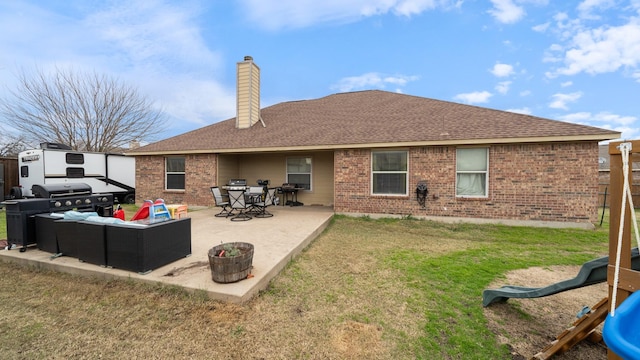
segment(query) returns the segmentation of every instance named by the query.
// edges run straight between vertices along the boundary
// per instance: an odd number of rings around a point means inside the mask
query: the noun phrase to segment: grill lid
[[[31,189],[34,197],[39,198],[48,198],[68,196],[79,195],[88,195],[92,194],[92,190],[89,184],[83,183],[66,183],[62,184],[51,184],[41,185],[37,184],[33,185]]]
[[[247,182],[246,183],[246,179],[230,179],[228,185],[235,186],[246,186]]]

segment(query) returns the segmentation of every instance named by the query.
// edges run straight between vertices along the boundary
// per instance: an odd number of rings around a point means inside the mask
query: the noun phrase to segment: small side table
[[[171,215],[172,220],[173,219],[179,219],[187,216],[187,205],[177,204],[170,204],[166,206]]]

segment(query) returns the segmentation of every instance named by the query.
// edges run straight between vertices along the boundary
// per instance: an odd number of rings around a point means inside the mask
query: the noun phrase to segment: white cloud
[[[607,112],[601,112],[594,114],[587,112],[578,112],[561,116],[560,119],[571,122],[578,123],[599,123],[605,125],[613,126],[617,125],[628,126],[633,124],[639,119],[634,116],[624,116]]]
[[[476,91],[478,92],[466,93],[462,93],[454,96],[454,100],[463,102],[469,104],[482,103],[486,103],[490,100],[488,99],[494,95],[487,91]]]
[[[11,34],[11,36],[4,36],[0,42],[0,57],[3,62],[0,66],[13,66],[17,64],[27,66],[36,65],[35,58],[38,62],[38,66],[44,67],[45,62],[54,63],[73,56],[76,62],[85,61],[90,55],[83,53],[80,49],[91,49],[95,47],[92,41],[94,32],[70,16],[64,16],[48,9],[24,2],[4,2],[0,14],[0,34]]]
[[[391,13],[397,16],[403,16],[408,17],[436,8],[461,7],[460,1],[448,0],[352,0],[348,1],[336,0],[317,1],[313,0],[241,0],[240,3],[250,22],[258,26],[273,30],[284,28],[298,28],[305,27],[320,23],[347,23],[356,21],[362,18]]]
[[[600,17],[592,12],[596,10],[602,11],[615,5],[615,1],[611,0],[585,0],[577,6],[578,13],[579,12],[581,17],[587,19],[597,19]]]
[[[388,84],[400,86],[405,86],[408,82],[417,80],[420,77],[414,76],[408,76],[402,75],[390,76],[375,72],[371,72],[358,76],[346,77],[340,80],[335,84],[331,86],[331,90],[336,90],[342,92],[374,88],[383,89]],[[399,92],[399,88],[397,88],[395,92]]]
[[[552,78],[562,75],[572,76],[581,73],[596,74],[613,72],[621,69],[634,68],[640,63],[640,18],[631,18],[628,23],[620,26],[604,26],[592,29],[586,29],[577,24],[566,31],[574,33],[565,47],[559,47],[549,48],[550,52],[561,53],[557,55],[548,54],[544,60],[550,63],[552,59],[561,58],[563,63],[561,67],[547,73],[547,77]]]
[[[494,65],[494,66],[490,71],[494,76],[499,77],[507,77],[513,74],[513,65],[498,63]]]
[[[576,101],[582,97],[582,92],[573,92],[575,93],[563,94],[559,93],[552,96],[553,100],[549,105],[550,108],[568,110],[568,104]]]
[[[545,22],[547,23],[540,24],[533,27],[532,28],[533,31],[538,32],[544,33],[549,28],[550,24],[549,22]]]
[[[559,44],[552,44],[551,46],[550,44],[549,50],[554,51],[559,51],[563,50],[563,47]]]
[[[563,115],[558,117],[558,120],[560,120],[573,123],[582,124],[587,124],[588,121],[592,116],[590,112],[576,112],[578,113],[574,113]]]
[[[174,74],[168,77],[148,79],[142,87],[147,93],[152,94],[161,101],[163,111],[181,122],[181,126],[191,127],[207,125],[214,120],[223,120],[235,116],[236,106],[235,89],[228,89],[217,82],[205,79],[201,80],[187,75]],[[167,82],[173,86],[167,87]],[[184,123],[190,123],[190,126]]]
[[[549,4],[549,0],[519,0],[519,2],[525,4],[523,3],[531,4],[539,6],[545,6]]]
[[[617,131],[622,133],[621,139],[628,139],[626,140],[636,139],[640,138],[640,127],[636,126],[634,127],[616,127],[612,130]]]
[[[560,62],[564,59],[563,58],[561,54],[557,54],[555,53],[560,53],[563,49],[562,45],[556,44],[551,44],[548,49],[544,52],[542,61],[545,63],[556,63]]]
[[[594,114],[587,112],[576,112],[558,117],[559,120],[585,125],[594,126],[606,129],[617,131],[622,133],[622,138],[627,139],[637,138],[640,134],[640,127],[638,124],[638,118],[634,116],[625,116],[609,113],[611,112],[601,112]]]
[[[517,22],[525,16],[525,11],[522,7],[517,5],[511,0],[490,0],[493,5],[493,9],[488,11],[496,20],[502,23],[509,24]]]
[[[14,21],[0,13],[0,32],[7,33],[6,26],[15,27],[11,33],[11,64],[0,64],[0,68],[7,65],[22,64],[27,68],[34,66],[47,70],[54,67],[94,71],[118,78],[140,90],[141,94],[153,102],[171,118],[180,119],[180,122],[170,122],[170,127],[196,126],[232,116],[235,109],[235,89],[223,86],[221,81],[215,77],[224,65],[220,54],[210,49],[203,37],[199,19],[204,9],[196,2],[187,1],[177,4],[159,0],[130,1],[116,0],[105,4],[83,3],[80,8],[73,8],[72,3],[66,4],[64,16],[54,5],[40,7],[26,3],[14,3],[12,11],[22,15]],[[0,61],[7,53],[4,42],[0,42]]]
[[[182,64],[196,65],[200,64],[206,68],[220,65],[220,56],[208,49],[201,34],[201,29],[196,26],[197,8],[191,8],[184,3],[176,6],[153,0],[148,1],[123,1],[114,6],[96,12],[88,16],[84,21],[86,27],[91,29],[107,44],[127,60],[134,64],[149,63],[160,64],[170,66],[175,62]]]
[[[531,109],[527,107],[522,107],[524,108],[516,109],[507,109],[506,111],[515,113],[527,115],[531,115],[532,113]]]
[[[131,83],[139,84],[140,89],[159,101],[164,112],[169,116],[182,121],[171,125],[180,127],[205,125],[214,121],[234,116],[235,106],[235,89],[224,86],[215,76],[223,66],[221,56],[207,47],[197,20],[201,10],[198,6],[189,6],[195,3],[184,2],[177,5],[155,0],[133,2],[127,1],[110,2],[110,6],[95,11],[87,16],[82,23],[97,34],[96,38],[100,39],[100,46],[105,49],[103,56],[111,62],[111,69],[117,71]]]
[[[565,81],[560,84],[561,87],[569,87],[573,85],[573,82],[571,81]]]
[[[510,81],[502,81],[504,82],[500,82],[495,86],[495,90],[501,94],[505,95],[506,94],[507,94],[510,88],[510,86],[512,82]]]
[[[606,112],[599,112],[592,117],[593,121],[606,123],[610,123],[628,126],[635,123],[639,119],[634,116],[623,116]]]

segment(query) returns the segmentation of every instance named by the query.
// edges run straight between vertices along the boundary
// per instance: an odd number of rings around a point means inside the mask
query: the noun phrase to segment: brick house
[[[377,90],[333,94],[317,99],[285,102],[260,109],[259,69],[250,57],[238,63],[237,117],[131,150],[128,154],[136,157],[137,200],[164,198],[167,202],[210,206],[215,204],[209,188],[226,184],[231,178],[242,178],[255,185],[258,179],[269,179],[271,186],[294,182],[305,188],[297,198],[306,205],[332,206],[336,213],[411,215],[417,217],[484,219],[491,221],[527,221],[590,224],[597,221],[598,175],[598,142],[621,137],[619,132],[520,114]],[[422,182],[427,183],[428,195],[423,205],[417,201],[416,186]]]

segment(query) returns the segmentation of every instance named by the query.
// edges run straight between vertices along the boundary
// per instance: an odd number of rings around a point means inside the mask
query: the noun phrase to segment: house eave
[[[621,133],[607,134],[581,135],[567,136],[535,137],[499,138],[471,139],[447,139],[444,135],[442,140],[398,142],[388,143],[388,142],[352,144],[332,144],[310,145],[287,146],[263,147],[241,148],[219,148],[187,150],[138,151],[131,153],[126,153],[126,155],[133,156],[148,156],[173,155],[177,154],[188,155],[220,153],[221,154],[267,152],[290,152],[347,149],[413,147],[434,146],[449,146],[472,145],[527,143],[552,142],[595,141],[606,141],[616,139],[621,137]]]

